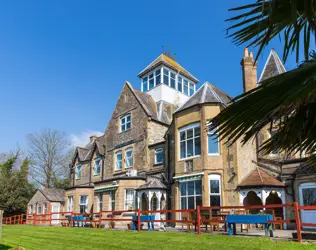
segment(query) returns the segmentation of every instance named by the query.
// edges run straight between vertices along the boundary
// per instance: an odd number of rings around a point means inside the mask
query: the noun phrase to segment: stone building
[[[92,136],[88,145],[83,148],[77,147],[71,166],[71,187],[65,191],[65,211],[85,213],[114,210],[131,210],[139,207],[143,210],[194,208],[198,205],[206,206],[287,203],[298,200],[303,204],[308,204],[316,200],[315,172],[304,161],[302,154],[290,156],[276,151],[264,156],[257,151],[258,146],[272,134],[277,127],[264,129],[256,139],[243,146],[240,141],[233,143],[218,139],[216,134],[208,129],[209,121],[230,104],[232,97],[208,82],[197,88],[198,80],[167,53],[163,53],[138,74],[141,82],[140,92],[129,83],[125,83],[104,133],[101,137]],[[267,78],[286,71],[276,52],[272,49],[258,82],[257,69],[252,54],[246,48],[241,62],[244,92],[251,90]],[[281,211],[283,218],[291,217],[291,211]]]

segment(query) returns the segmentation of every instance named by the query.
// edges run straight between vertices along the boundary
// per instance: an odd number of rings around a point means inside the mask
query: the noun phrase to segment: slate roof
[[[259,83],[269,78],[277,75],[286,72],[286,70],[283,64],[278,55],[275,51],[276,50],[272,49],[269,55],[259,79]]]
[[[255,187],[284,187],[285,185],[274,177],[270,175],[262,169],[258,167],[250,173],[238,186],[238,188]]]
[[[295,174],[299,176],[301,175],[304,176],[316,175],[316,168],[313,166],[308,162],[305,162],[301,164],[295,169],[294,174]]]
[[[39,191],[46,197],[48,201],[54,202],[54,201],[58,202],[62,202],[64,201],[64,197],[65,191],[62,189],[46,188],[43,189]]]
[[[207,82],[205,82],[196,92],[196,93],[189,98],[185,103],[176,110],[176,112],[180,112],[181,111],[199,104],[210,103],[220,103],[224,105],[225,106],[227,106],[232,99],[229,95],[217,88],[213,85]]]
[[[137,190],[154,189],[167,189],[167,186],[162,182],[163,181],[159,179],[154,177],[148,177],[147,181],[142,185],[135,189]]]
[[[166,65],[167,66],[176,71],[180,71],[184,76],[190,79],[194,82],[196,83],[200,81],[196,78],[171,57],[163,53],[162,54],[158,56],[155,60],[139,73],[138,76],[141,77],[143,76],[156,67],[162,64]]]

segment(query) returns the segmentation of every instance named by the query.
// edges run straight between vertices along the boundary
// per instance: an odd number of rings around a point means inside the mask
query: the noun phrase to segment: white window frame
[[[81,164],[77,164],[76,167],[75,171],[76,179],[77,180],[81,179],[82,175],[82,169],[83,165]]]
[[[43,206],[43,214],[47,214],[48,212],[48,207],[47,203],[44,203]]]
[[[120,118],[120,132],[122,132],[127,131],[131,129],[131,120],[132,118],[130,113],[128,114],[127,114]],[[127,121],[127,118],[130,117],[130,121]],[[128,123],[130,127],[128,128],[127,129],[127,125]],[[124,127],[124,129],[121,128]]]
[[[86,209],[85,207],[85,213],[89,212],[88,211],[88,199],[89,199],[88,195],[80,195],[79,198],[79,213],[80,211],[80,207],[85,205]],[[85,203],[81,203],[81,197],[86,197],[86,202]]]
[[[94,161],[94,176],[99,175],[100,175],[101,169],[101,158],[96,158]],[[98,167],[97,169],[97,164],[95,163],[99,162]],[[98,169],[100,171],[95,171]]]
[[[195,140],[196,138],[200,138],[200,151],[202,150],[201,133],[201,129],[199,121],[198,123],[193,123],[184,127],[179,129],[178,132],[179,140],[178,151],[179,149],[179,154],[178,156],[180,160],[185,160],[194,158],[199,157],[201,156],[201,152],[197,156],[195,153]],[[180,136],[181,132],[188,130],[190,129],[193,129],[193,155],[188,157],[187,154],[187,141],[186,143],[186,157],[182,158],[181,157],[181,138]],[[195,137],[195,132],[194,128],[197,128],[195,127],[200,127],[200,136]],[[187,139],[185,140],[186,142],[187,140]]]
[[[97,212],[98,212],[102,211],[103,203],[103,193],[98,193],[97,198]]]
[[[134,148],[130,147],[126,149],[125,150],[125,156],[124,154],[125,158],[125,169],[133,168],[134,161],[133,158],[133,149]],[[131,165],[132,166],[128,165],[128,159],[130,159],[131,158]],[[131,152],[131,156],[129,157],[128,158],[127,153],[128,153]]]
[[[220,206],[222,206],[222,188],[221,179],[221,175],[217,174],[209,174],[208,177],[208,188],[209,200],[211,195],[216,196],[214,195],[219,196],[220,196]],[[212,193],[211,190],[211,183],[210,185],[211,180],[218,180],[219,182],[219,193]],[[211,200],[210,201],[211,203]]]
[[[129,210],[129,206],[128,208],[129,204],[128,203],[132,202],[132,210],[135,209],[135,195],[136,193],[134,189],[125,189],[124,192],[124,208],[125,210]],[[133,199],[131,200],[127,200],[127,192],[129,191],[133,192]]]
[[[37,214],[42,214],[42,204],[39,203],[37,207]]]
[[[163,164],[164,160],[164,150],[161,146],[160,148],[156,148],[155,151],[155,164]],[[160,162],[158,162],[157,157],[157,155],[160,153],[162,153],[162,161]]]
[[[122,150],[118,150],[120,151],[116,151],[115,154],[115,171],[121,171],[123,168],[123,155]],[[120,159],[119,161],[117,156],[120,154],[121,156],[121,161]],[[118,166],[118,162],[120,162],[121,167],[119,169]]]
[[[29,210],[28,214],[32,214],[33,210],[33,208],[32,204],[29,204]]]
[[[114,211],[115,209],[115,204],[116,206],[115,201],[115,190],[110,190],[109,193],[109,209],[110,211]],[[114,208],[112,207],[113,205],[114,202]]]
[[[279,157],[280,156],[280,152],[276,153],[270,152],[269,155],[273,157]],[[272,129],[272,131],[269,130],[271,129],[269,129],[267,131],[269,140],[272,136],[272,134],[270,133],[276,131]]]
[[[210,153],[209,150],[209,146],[208,139],[209,141],[209,136],[214,136],[219,134],[215,133],[212,129],[212,131],[207,131],[207,151],[208,155],[215,156],[216,156],[220,155],[221,151],[220,150],[220,141],[218,137],[218,153]]]
[[[182,209],[182,198],[186,198],[187,208],[185,209],[188,209],[188,198],[190,197],[194,197],[194,210],[196,207],[196,197],[201,197],[202,203],[203,205],[203,188],[202,179],[198,180],[192,180],[188,181],[180,182],[179,189],[179,197],[180,197],[179,201],[180,209]],[[181,189],[180,185],[186,183],[191,182],[195,182],[197,181],[201,182],[201,194],[196,194],[196,190],[195,185],[194,183],[194,194],[192,195],[186,194],[188,195],[182,195],[181,190]],[[186,186],[186,193],[188,193],[188,186]]]
[[[68,212],[73,212],[73,195],[71,195],[67,197],[68,199]]]
[[[149,91],[149,90],[148,86],[149,88],[148,80],[148,76],[147,75],[142,78],[142,82],[141,89],[142,87],[142,92],[145,92]],[[146,82],[147,80],[146,84],[147,86],[147,90],[145,91],[143,85],[144,87],[145,82],[145,78],[147,78]]]

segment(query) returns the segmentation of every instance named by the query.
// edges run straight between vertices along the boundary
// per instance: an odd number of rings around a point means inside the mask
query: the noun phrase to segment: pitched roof
[[[226,106],[228,105],[232,98],[227,94],[217,88],[213,85],[207,82],[205,82],[195,93],[195,94],[190,97],[185,103],[176,110],[176,112],[178,112],[194,106],[199,104],[208,103],[220,103]]]
[[[64,195],[65,191],[62,189],[49,188],[45,188],[39,191],[48,199],[46,200],[53,202],[51,201],[63,202],[64,200]]]
[[[165,101],[161,100],[162,101],[157,102],[157,109],[158,109],[157,113],[159,121],[163,122],[167,124],[171,124],[172,120],[172,115],[174,111],[175,111],[177,107],[176,106]]]
[[[274,177],[270,175],[266,172],[258,167],[250,173],[238,186],[239,188],[252,187],[284,187],[285,185]]]
[[[186,77],[190,79],[194,82],[196,83],[200,81],[191,74],[177,62],[166,54],[162,53],[162,54],[158,56],[155,60],[139,73],[138,76],[141,77],[148,73],[150,71],[154,68],[162,64],[163,64],[177,71],[179,71]]]
[[[276,53],[274,49],[273,48],[270,52],[270,53],[263,69],[261,75],[259,79],[259,82],[263,81],[269,78],[277,75],[286,72],[286,70],[284,66],[277,53]]]
[[[152,177],[148,177],[147,181],[142,185],[135,189],[137,190],[154,189],[167,189],[166,185],[159,179],[157,178]]]

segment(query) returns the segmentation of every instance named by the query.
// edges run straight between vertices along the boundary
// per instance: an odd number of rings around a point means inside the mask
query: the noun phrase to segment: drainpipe
[[[91,162],[90,160],[89,167],[89,186],[91,186],[92,179],[91,178],[92,171],[91,170]]]
[[[102,167],[101,172],[102,170],[101,175],[101,180],[105,179],[104,178],[104,164],[105,158],[103,154],[102,159]]]
[[[167,179],[168,183],[167,187],[168,187],[167,191],[167,195],[166,199],[167,203],[167,209],[169,210],[173,209],[171,207],[171,198],[172,194],[171,190],[172,184],[172,179],[170,178],[171,174],[171,152],[170,154],[171,148],[171,139],[169,133],[167,136],[167,149],[168,147],[167,154]],[[167,219],[170,220],[171,218],[171,217],[170,213],[167,213]],[[167,223],[167,225],[170,225],[170,223]]]

